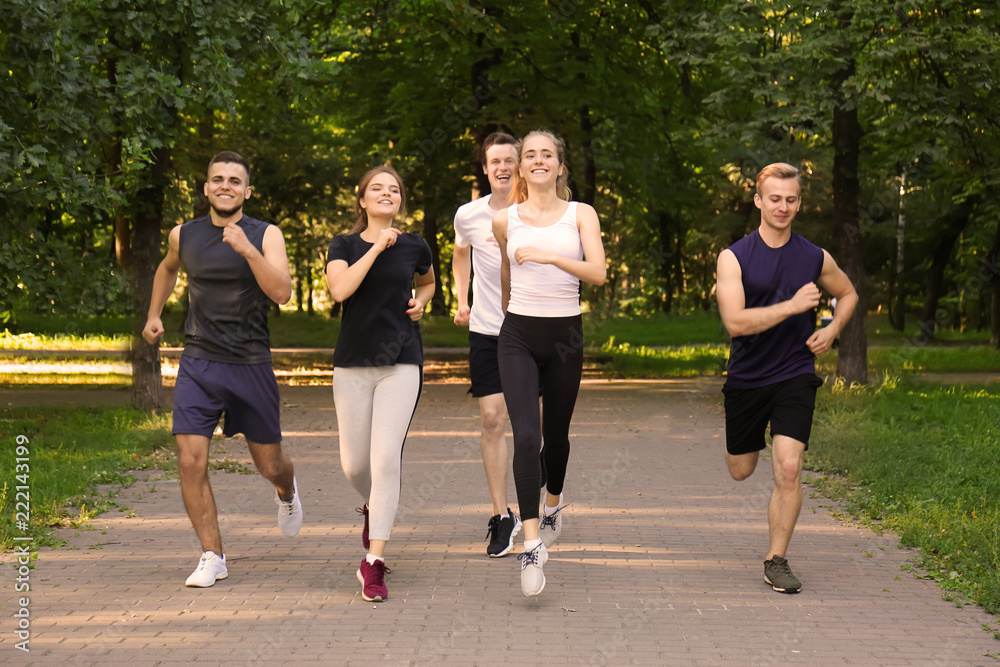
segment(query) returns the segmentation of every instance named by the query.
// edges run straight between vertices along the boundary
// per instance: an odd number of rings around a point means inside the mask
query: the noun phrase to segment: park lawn
[[[51,544],[51,528],[55,526],[85,527],[90,518],[115,506],[111,496],[97,492],[97,486],[107,484],[128,486],[135,480],[127,471],[151,465],[149,457],[172,442],[169,414],[146,414],[127,408],[92,407],[76,408],[46,406],[35,408],[7,408],[0,411],[0,442],[4,442],[2,460],[6,474],[0,490],[0,548],[10,549],[14,536],[33,536],[36,543]],[[15,525],[15,513],[18,485],[27,486],[30,497],[30,518],[27,531]],[[17,443],[27,447],[27,470],[17,468]],[[17,474],[27,474],[18,480]]]
[[[891,378],[868,387],[846,389],[841,383],[820,392],[807,467],[827,474],[814,483],[822,494],[847,500],[848,509],[874,527],[888,529],[899,535],[904,544],[919,548],[918,565],[950,592],[957,603],[978,603],[989,613],[1000,613],[1000,458],[1000,390],[954,386],[926,385],[912,386]]]

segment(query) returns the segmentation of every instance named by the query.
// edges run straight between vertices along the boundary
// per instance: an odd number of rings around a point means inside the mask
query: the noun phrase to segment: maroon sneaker
[[[362,596],[366,601],[383,601],[387,599],[388,595],[387,587],[385,583],[385,575],[392,571],[384,565],[384,561],[378,560],[373,564],[369,564],[366,557],[364,558],[357,573],[357,577],[359,581],[363,585]]]
[[[356,508],[356,512],[364,516],[364,524],[362,534],[362,542],[365,549],[370,549],[369,530],[369,510],[366,502],[363,508]]]

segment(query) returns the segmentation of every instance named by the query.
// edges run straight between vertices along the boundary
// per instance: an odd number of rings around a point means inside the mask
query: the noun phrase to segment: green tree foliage
[[[0,317],[16,317],[17,309],[77,313],[120,311],[127,306],[123,285],[131,285],[132,311],[141,321],[167,228],[201,211],[205,164],[217,150],[236,149],[251,159],[255,191],[246,212],[279,224],[287,237],[298,308],[310,311],[325,287],[323,254],[332,236],[350,229],[353,188],[367,168],[389,161],[403,174],[410,198],[406,225],[431,243],[440,286],[432,308],[441,314],[451,308],[449,260],[454,210],[476,193],[487,194],[476,148],[489,132],[502,128],[518,135],[543,126],[566,138],[574,196],[598,208],[608,252],[609,282],[583,292],[591,310],[609,315],[712,310],[716,255],[759,223],[752,201],[752,178],[763,165],[780,159],[804,166],[807,181],[797,229],[830,250],[861,288],[873,310],[900,293],[925,328],[990,324],[1000,342],[1000,230],[996,208],[999,149],[997,120],[998,10],[958,1],[752,0],[530,0],[525,2],[249,0],[2,0],[0,20],[0,204],[12,222],[0,228],[4,273],[0,281]],[[841,374],[863,380],[865,317],[860,313],[843,341]],[[894,254],[900,174],[907,171],[906,271],[897,285]],[[135,374],[148,388],[158,385],[156,358],[147,352]]]

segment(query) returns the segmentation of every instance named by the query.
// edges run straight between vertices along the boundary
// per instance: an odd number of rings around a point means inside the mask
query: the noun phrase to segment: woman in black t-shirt
[[[384,552],[399,503],[402,447],[422,385],[422,343],[418,324],[436,286],[429,246],[419,235],[404,233],[392,226],[396,216],[405,209],[405,192],[401,177],[390,167],[380,166],[366,172],[357,189],[355,209],[358,219],[350,234],[336,237],[329,246],[326,274],[331,297],[343,304],[342,323],[334,354],[333,390],[338,424],[341,464],[348,479],[366,503],[359,511],[364,515],[363,544],[368,551],[357,573],[365,601],[386,600]]]

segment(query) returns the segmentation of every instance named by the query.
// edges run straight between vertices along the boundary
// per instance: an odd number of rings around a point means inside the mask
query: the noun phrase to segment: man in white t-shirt
[[[508,448],[504,433],[507,420],[507,411],[501,387],[497,354],[497,341],[504,316],[501,301],[500,271],[501,259],[499,247],[492,233],[492,220],[496,212],[507,207],[517,160],[516,138],[508,134],[495,131],[482,142],[483,168],[491,186],[491,193],[461,206],[454,217],[455,241],[453,260],[453,270],[459,305],[454,320],[455,324],[469,327],[471,393],[479,402],[482,425],[481,444],[484,465],[493,506],[493,515],[489,522],[489,545],[486,553],[492,558],[509,554],[522,523],[507,505]],[[473,302],[471,310],[468,303],[470,270],[473,274],[472,284]]]

